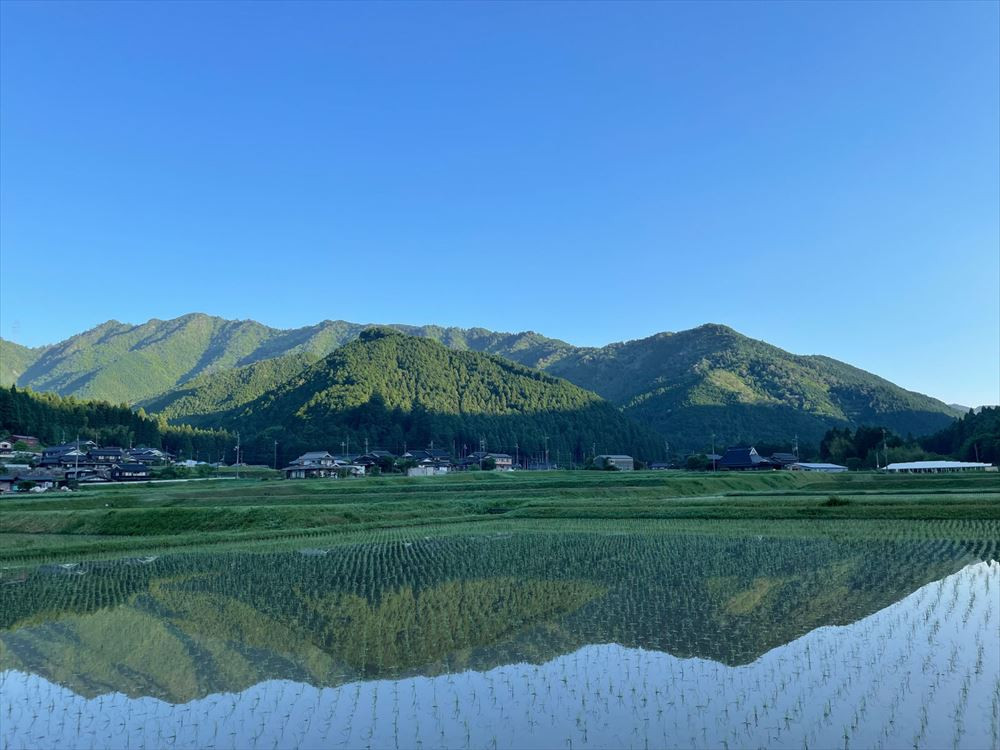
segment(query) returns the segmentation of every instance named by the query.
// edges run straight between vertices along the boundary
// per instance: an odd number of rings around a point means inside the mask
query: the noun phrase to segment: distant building
[[[454,468],[457,470],[467,470],[482,466],[487,459],[493,459],[496,471],[501,471],[513,470],[513,457],[508,454],[483,451],[476,451],[463,458],[454,462]]]
[[[806,471],[830,473],[839,473],[848,471],[848,467],[830,463],[811,463],[795,462],[786,467],[794,471]]]
[[[407,476],[411,477],[434,476],[447,474],[450,469],[446,466],[422,465],[407,469]]]
[[[648,468],[652,470],[668,470],[674,468],[672,464],[668,462],[649,462]]]
[[[95,447],[89,449],[86,455],[89,463],[97,465],[112,465],[124,462],[125,458],[125,453],[123,449],[117,447],[99,448]]]
[[[30,447],[34,448],[39,446],[39,440],[37,437],[25,435],[11,435],[10,439],[12,443],[22,442]]]
[[[770,457],[771,461],[783,467],[786,467],[799,462],[798,458],[794,453],[780,452],[775,452]]]
[[[365,454],[358,456],[353,463],[358,465],[365,466],[369,471],[372,467],[380,465],[381,460],[395,460],[395,455],[388,451],[382,450],[373,450]]]
[[[110,471],[111,478],[115,481],[131,481],[146,480],[152,478],[152,472],[150,468],[144,464],[132,463],[115,464]]]
[[[285,479],[337,478],[338,474],[338,468],[332,465],[328,466],[320,465],[300,465],[292,464],[281,469],[285,474]]]
[[[419,449],[409,450],[404,453],[401,458],[414,461],[419,464],[425,461],[430,461],[436,464],[443,465],[451,465],[451,452],[445,449],[433,448],[427,449]]]
[[[302,455],[290,462],[290,466],[315,467],[334,467],[337,462],[336,458],[331,454],[325,451],[312,451]]]
[[[773,470],[781,466],[759,455],[754,447],[733,447],[727,449],[726,452],[716,464],[716,469],[730,471],[761,470]]]
[[[505,453],[500,453],[477,451],[471,454],[467,457],[480,464],[489,458],[494,461],[496,470],[511,470],[513,465],[513,457]]]
[[[127,451],[127,456],[133,460],[142,463],[161,463],[165,462],[169,463],[173,459],[172,455],[161,450],[150,448],[134,448]]]
[[[23,482],[30,482],[42,489],[52,489],[56,487],[65,480],[63,475],[57,472],[39,471],[31,471],[24,473],[18,473],[12,477],[11,485],[15,489]]]
[[[978,471],[995,471],[997,468],[987,463],[952,461],[942,460],[938,461],[921,461],[894,463],[888,464],[883,470],[890,473],[932,473]]]
[[[594,462],[596,466],[606,468],[611,468],[622,471],[630,471],[634,470],[634,460],[631,456],[625,455],[603,454],[595,457]]]
[[[13,447],[13,443],[5,440],[0,440],[0,453],[7,453],[11,451]]]

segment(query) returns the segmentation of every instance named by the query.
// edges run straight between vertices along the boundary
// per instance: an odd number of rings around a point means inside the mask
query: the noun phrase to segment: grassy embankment
[[[752,474],[555,472],[549,473],[471,473],[432,478],[385,477],[356,480],[275,481],[228,481],[92,487],[73,494],[21,495],[0,499],[0,563],[65,555],[107,554],[248,543],[254,541],[298,540],[391,529],[450,530],[520,529],[597,520],[628,527],[655,519],[761,522],[780,520],[876,520],[887,522],[910,520],[1000,520],[1000,481],[996,474],[889,476],[864,473],[831,475],[779,472]]]

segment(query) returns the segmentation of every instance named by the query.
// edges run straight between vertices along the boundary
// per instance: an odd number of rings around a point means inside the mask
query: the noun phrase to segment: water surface
[[[830,539],[829,534],[735,537],[720,523],[718,533],[673,533],[659,525],[646,533],[512,533],[401,539],[281,552],[165,556],[5,571],[0,594],[0,746],[7,748],[71,747],[307,747],[997,747],[1000,733],[1000,573],[992,531],[959,539]]]

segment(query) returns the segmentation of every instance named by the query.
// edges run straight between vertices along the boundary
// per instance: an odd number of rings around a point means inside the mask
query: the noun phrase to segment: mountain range
[[[932,397],[909,391],[875,375],[827,357],[795,355],[722,325],[708,324],[692,329],[597,347],[579,347],[532,332],[502,333],[479,328],[395,325],[381,327],[435,342],[452,351],[491,355],[567,381],[604,399],[634,422],[680,449],[704,449],[714,433],[718,445],[741,442],[789,443],[794,436],[815,444],[828,428],[878,424],[903,434],[925,435],[949,425],[960,411]],[[298,329],[275,329],[252,320],[234,321],[196,313],[165,321],[154,319],[139,325],[110,321],[51,346],[29,348],[0,339],[0,382],[40,391],[140,405],[148,411],[162,411],[168,418],[206,426],[234,424],[249,418],[239,410],[261,416],[264,402],[252,404],[266,394],[275,408],[291,409],[292,403],[276,400],[274,393],[297,393],[296,412],[308,402],[305,391],[323,361],[373,326],[343,321],[326,321]],[[417,380],[440,377],[430,369],[455,367],[455,361],[436,355],[422,358]],[[391,409],[408,410],[413,404],[390,390],[379,395]],[[282,424],[289,414],[264,416]],[[327,389],[328,382],[314,383],[319,392]]]

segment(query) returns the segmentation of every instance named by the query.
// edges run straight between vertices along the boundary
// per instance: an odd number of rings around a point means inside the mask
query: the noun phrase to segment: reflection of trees
[[[527,533],[429,538],[288,553],[165,556],[151,562],[84,563],[72,570],[46,565],[0,588],[0,667],[36,672],[85,694],[117,690],[180,700],[222,690],[239,690],[262,679],[285,678],[332,686],[346,680],[465,668],[482,669],[514,661],[544,661],[587,644],[608,642],[742,664],[819,626],[849,623],[891,604],[920,586],[994,553],[995,527],[985,523],[981,529],[960,528],[962,541],[731,537],[689,534]]]
[[[508,577],[468,581],[449,581],[416,593],[409,587],[384,595],[377,604],[355,594],[328,594],[307,601],[317,620],[311,634],[315,642],[364,674],[374,676],[438,662],[451,652],[478,646],[487,646],[522,629],[558,615],[573,611],[602,593],[601,587],[586,582],[529,580],[523,581]]]

